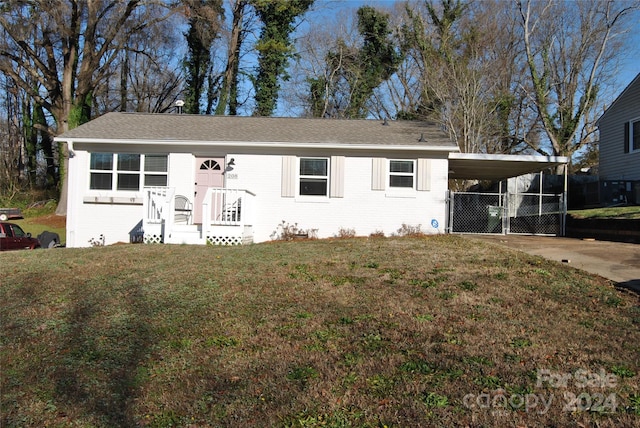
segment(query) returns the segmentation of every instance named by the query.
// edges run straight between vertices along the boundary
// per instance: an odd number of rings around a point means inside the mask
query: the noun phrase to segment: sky
[[[640,32],[636,32],[632,39],[632,45],[636,47],[636,52],[632,53],[627,53],[625,56],[617,79],[620,85],[624,88],[640,73],[640,52],[639,54],[640,48]]]
[[[620,67],[616,76],[616,80],[608,96],[615,98],[640,72],[640,31],[635,31],[631,37],[629,45],[620,59]],[[407,0],[316,0],[316,4],[320,6],[320,15],[330,14],[333,13],[337,16],[350,10],[354,10],[364,5],[368,5],[386,8],[390,8],[397,3],[403,3]],[[635,21],[640,23],[640,11],[636,11]]]

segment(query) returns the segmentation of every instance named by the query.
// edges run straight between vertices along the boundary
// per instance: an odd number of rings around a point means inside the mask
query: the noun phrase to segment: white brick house
[[[275,237],[282,222],[312,231],[320,238],[335,236],[342,230],[353,229],[359,237],[382,231],[386,236],[395,233],[404,225],[421,228],[424,233],[443,233],[445,229],[449,153],[458,151],[457,145],[435,124],[422,122],[239,117],[126,113],[109,113],[60,136],[55,140],[68,143],[70,152],[66,243],[68,247],[86,247],[93,240],[103,239],[105,244],[142,240],[146,242],[235,244],[267,241]],[[185,207],[180,205],[178,195],[189,201]]]

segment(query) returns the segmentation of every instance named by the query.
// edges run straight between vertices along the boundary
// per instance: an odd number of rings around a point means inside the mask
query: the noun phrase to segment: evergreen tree
[[[270,116],[275,110],[277,104],[278,94],[280,88],[279,79],[287,80],[289,76],[286,72],[288,61],[293,55],[293,48],[290,36],[294,29],[294,21],[310,8],[314,0],[252,0],[251,3],[255,9],[259,18],[263,25],[258,42],[255,47],[258,52],[258,62],[257,75],[254,82],[256,107],[253,114],[257,116]]]
[[[356,118],[363,118],[367,116],[366,104],[373,94],[374,90],[383,82],[390,78],[397,69],[402,60],[402,56],[397,51],[393,43],[389,38],[391,31],[389,27],[389,16],[369,6],[365,6],[358,9],[357,13],[358,19],[358,29],[364,40],[363,45],[359,52],[356,65],[361,78],[357,85],[353,87],[350,105],[347,111],[347,117]]]

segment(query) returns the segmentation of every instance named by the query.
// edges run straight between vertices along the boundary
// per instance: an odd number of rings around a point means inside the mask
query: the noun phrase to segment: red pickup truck
[[[31,237],[31,233],[25,233],[21,227],[15,224],[0,222],[0,251],[27,249],[35,249],[41,247],[40,242],[35,238]]]

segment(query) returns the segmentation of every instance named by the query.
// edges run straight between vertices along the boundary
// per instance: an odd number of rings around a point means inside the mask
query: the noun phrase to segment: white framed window
[[[636,118],[624,123],[624,153],[636,152],[640,151],[640,118]]]
[[[108,153],[90,153],[90,181],[89,186],[91,190],[132,191],[138,191],[145,186],[166,186],[168,182],[168,155]]]
[[[148,155],[142,155],[144,168],[143,175],[143,186],[147,187],[150,186],[168,186],[168,156],[166,155],[146,154]]]
[[[345,162],[345,156],[317,157],[299,157],[298,156],[282,156],[281,196],[285,198],[294,198],[301,195],[307,201],[312,199],[305,196],[316,197],[343,198],[345,184],[344,180]]]
[[[391,190],[392,193],[409,193],[401,189],[421,191],[430,191],[431,187],[431,172],[432,168],[431,164],[432,160],[427,158],[420,158],[411,160],[376,158],[372,158],[372,176],[371,189],[378,191]]]
[[[301,157],[299,160],[299,194],[302,196],[329,196],[329,158],[307,157]]]
[[[416,160],[408,160],[390,159],[388,165],[389,165],[388,172],[388,184],[389,188],[393,188],[414,189],[416,180]]]

